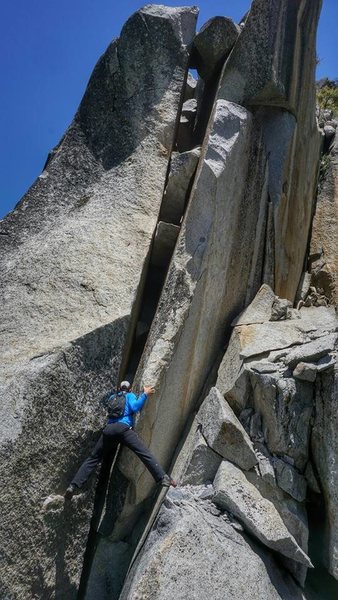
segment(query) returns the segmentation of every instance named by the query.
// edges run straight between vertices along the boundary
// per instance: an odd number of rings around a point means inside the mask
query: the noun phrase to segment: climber
[[[154,393],[154,387],[144,387],[143,393],[137,398],[135,394],[131,392],[131,387],[129,381],[122,381],[119,388],[115,394],[108,394],[102,402],[108,412],[108,422],[90,456],[83,462],[65,493],[65,499],[70,500],[76,491],[82,488],[97,465],[105,458],[114,454],[119,443],[126,446],[132,450],[143,462],[157,483],[167,487],[176,487],[176,483],[163,469],[141,440],[133,428],[133,415],[141,410],[146,401],[148,396]]]

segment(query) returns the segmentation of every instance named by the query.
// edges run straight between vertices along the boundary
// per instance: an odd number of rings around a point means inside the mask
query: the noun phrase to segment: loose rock
[[[313,382],[315,381],[317,373],[316,365],[309,363],[300,362],[297,366],[293,371],[293,377],[303,380]]]
[[[193,150],[181,153],[172,153],[169,177],[161,207],[160,218],[164,221],[179,224],[182,217],[187,200],[187,195],[190,184],[200,156],[200,148],[194,148]]]
[[[190,99],[194,98],[196,92],[197,80],[194,78],[190,72],[188,72],[187,80],[185,90],[185,94],[184,101],[190,100]]]
[[[180,119],[180,123],[178,132],[177,137],[177,147],[179,152],[182,153],[191,150],[193,146],[193,133],[194,123],[196,118],[197,108],[197,100],[193,98],[184,102]]]
[[[213,481],[219,466],[222,458],[208,446],[201,432],[201,429],[197,419],[194,419],[184,444],[174,465],[173,474],[174,478],[179,482],[180,486],[193,485],[201,485]]]
[[[268,284],[263,284],[250,304],[239,316],[235,318],[231,325],[233,326],[263,323],[270,320],[273,305],[276,300],[276,296]]]
[[[203,79],[207,80],[213,77],[215,73],[220,68],[237,40],[240,30],[238,26],[230,19],[226,17],[218,16],[212,18],[205,23],[199,32],[195,37],[191,57],[191,66],[197,69],[199,74]]]
[[[256,537],[265,545],[306,566],[312,566],[310,560],[287,529],[272,502],[261,496],[256,487],[249,482],[241,470],[227,461],[223,461],[220,466],[214,482],[216,492],[213,501],[216,505],[233,513],[250,533]]]
[[[329,334],[313,341],[302,345],[295,348],[288,353],[285,360],[286,364],[292,368],[296,366],[296,364],[302,361],[309,361],[317,360],[324,356],[334,349],[338,338],[338,334]]]
[[[220,455],[230,460],[244,469],[250,469],[258,462],[250,439],[242,426],[226,401],[219,392],[217,388],[212,388],[209,394],[203,403],[198,413],[197,418],[201,425],[203,434],[209,446]]]
[[[294,498],[300,502],[304,501],[306,497],[306,489],[307,491],[306,479],[293,467],[289,464],[278,458],[274,458],[273,462],[276,473],[277,483],[279,487],[289,494]]]

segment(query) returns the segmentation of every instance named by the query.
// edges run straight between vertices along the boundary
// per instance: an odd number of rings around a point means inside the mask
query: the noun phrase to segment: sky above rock
[[[2,93],[0,99],[0,219],[12,209],[41,171],[49,150],[54,147],[71,121],[83,94],[94,65],[111,40],[118,35],[124,23],[131,14],[146,3],[135,0],[98,0],[60,0],[56,2],[18,0],[2,4],[0,24],[0,58],[2,82]],[[338,0],[324,0],[318,34],[318,53],[319,61],[317,79],[326,76],[333,79],[338,77],[336,24],[338,20]],[[211,17],[217,15],[229,16],[236,21],[240,20],[251,4],[250,0],[201,0],[194,2],[168,1],[168,6],[198,5],[200,9],[198,28]]]

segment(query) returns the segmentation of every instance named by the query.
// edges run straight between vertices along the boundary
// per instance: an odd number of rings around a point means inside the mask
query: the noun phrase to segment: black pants
[[[104,458],[112,455],[116,451],[118,444],[123,444],[132,450],[143,462],[157,483],[165,476],[165,472],[148,449],[139,438],[136,432],[127,425],[123,423],[113,423],[106,426],[91,454],[82,464],[71,483],[81,488],[88,479],[91,473]]]

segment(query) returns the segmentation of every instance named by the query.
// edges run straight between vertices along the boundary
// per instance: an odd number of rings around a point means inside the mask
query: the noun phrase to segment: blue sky
[[[122,26],[130,14],[146,3],[132,0],[22,0],[2,0],[0,12],[0,58],[2,89],[0,104],[0,219],[11,210],[41,171],[49,150],[57,143],[72,119],[86,86],[88,79],[97,60],[112,39],[118,36]],[[338,78],[338,47],[336,29],[338,18],[338,0],[324,0],[318,35],[318,55],[320,59],[317,77]],[[216,15],[226,15],[238,21],[250,6],[250,0],[202,0],[194,2],[167,1],[162,3],[173,6],[198,4],[200,11],[198,28],[210,17]]]

